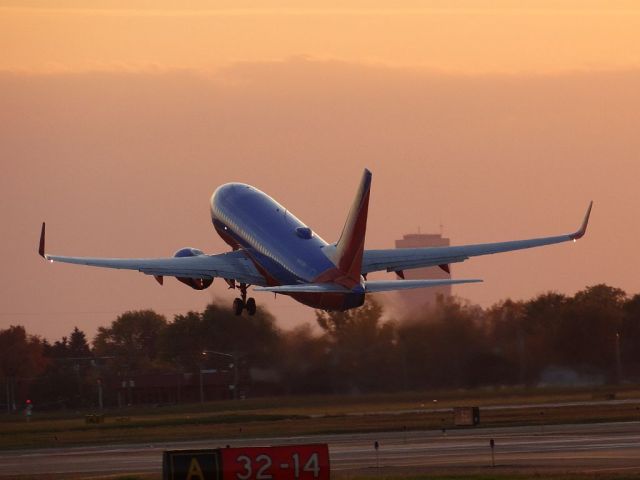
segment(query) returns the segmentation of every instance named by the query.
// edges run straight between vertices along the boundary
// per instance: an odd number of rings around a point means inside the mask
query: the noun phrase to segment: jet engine
[[[200,278],[180,277],[176,277],[179,281],[187,285],[196,290],[203,290],[209,287],[213,282],[213,278]],[[174,257],[193,257],[205,254],[201,250],[187,247],[188,248],[183,248],[174,253]]]

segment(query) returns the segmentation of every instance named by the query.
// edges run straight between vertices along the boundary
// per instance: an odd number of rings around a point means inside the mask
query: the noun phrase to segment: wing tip
[[[45,231],[46,223],[42,222],[41,232],[40,237],[38,253],[42,258],[47,259],[47,257],[45,253]]]
[[[593,201],[590,201],[589,205],[580,228],[577,231],[570,235],[571,240],[577,240],[581,238],[585,235],[587,228],[592,208],[593,204]]]

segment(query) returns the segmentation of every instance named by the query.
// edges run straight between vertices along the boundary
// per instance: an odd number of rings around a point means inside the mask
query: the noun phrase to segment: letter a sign
[[[192,457],[189,468],[187,474],[186,480],[205,480],[202,470],[200,466],[196,457]]]

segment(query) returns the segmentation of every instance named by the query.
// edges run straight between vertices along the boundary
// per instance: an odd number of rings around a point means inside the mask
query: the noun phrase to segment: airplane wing
[[[446,247],[408,248],[404,249],[365,250],[363,255],[362,270],[363,275],[376,271],[400,272],[410,269],[431,266],[439,266],[448,272],[449,264],[464,261],[471,257],[537,247],[580,239],[585,234],[593,203],[591,202],[588,208],[581,226],[576,232],[563,235],[522,240]]]
[[[242,251],[237,251],[216,255],[208,255],[204,254],[187,257],[147,258],[110,258],[76,257],[53,255],[45,253],[45,225],[43,222],[40,240],[39,252],[45,259],[50,261],[108,268],[134,270],[157,277],[170,276],[185,278],[208,279],[219,277],[253,285],[266,285],[266,281]]]

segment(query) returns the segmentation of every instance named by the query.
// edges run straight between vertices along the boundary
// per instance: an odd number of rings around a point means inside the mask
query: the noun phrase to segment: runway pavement
[[[154,445],[140,444],[11,451],[0,453],[0,476],[53,474],[62,475],[81,474],[161,472],[162,450],[223,447],[228,444],[235,446],[325,442],[329,444],[332,472],[345,472],[359,470],[375,471],[377,464],[383,470],[408,469],[431,472],[445,470],[464,471],[482,470],[489,474],[491,467],[490,438],[495,439],[495,469],[524,472],[557,470],[562,471],[598,472],[607,471],[640,471],[640,422],[524,427],[459,429],[448,431],[397,432],[252,439],[237,439],[189,442],[168,442]],[[373,445],[376,440],[380,445],[377,455]]]

